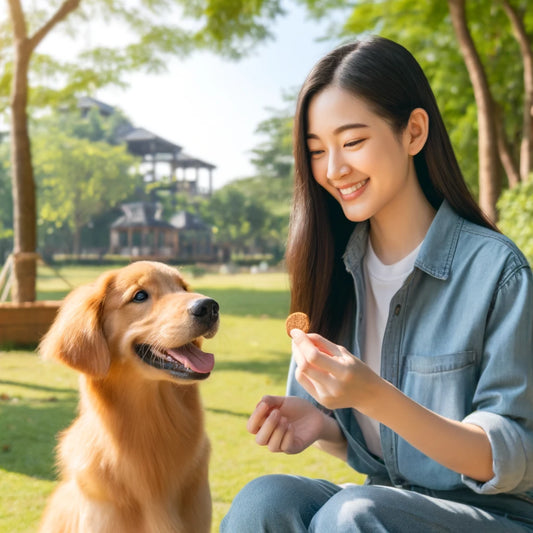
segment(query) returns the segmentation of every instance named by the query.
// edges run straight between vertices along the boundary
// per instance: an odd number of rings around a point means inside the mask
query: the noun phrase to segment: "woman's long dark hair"
[[[467,188],[428,80],[414,57],[401,45],[381,37],[373,37],[367,40],[343,45],[335,49],[318,62],[307,77],[299,93],[294,123],[295,184],[286,257],[291,286],[291,311],[304,311],[310,316],[312,331],[318,332],[331,339],[338,341],[341,330],[353,308],[353,281],[345,269],[342,258],[349,236],[356,224],[346,218],[338,202],[315,181],[312,175],[307,145],[308,111],[310,100],[326,87],[333,85],[348,91],[367,102],[373,112],[385,119],[398,135],[405,129],[412,111],[416,108],[423,108],[429,115],[429,133],[424,148],[413,158],[418,180],[427,199],[436,210],[445,198],[454,210],[466,219],[486,227],[495,228],[484,215]]]

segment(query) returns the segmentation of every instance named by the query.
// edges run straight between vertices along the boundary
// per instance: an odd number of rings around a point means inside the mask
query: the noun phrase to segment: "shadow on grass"
[[[44,399],[18,400],[14,398],[0,401],[0,469],[19,473],[36,478],[51,480],[56,479],[55,462],[55,451],[57,434],[70,424],[75,415],[77,403],[77,394],[73,391],[72,398],[59,400],[52,396]],[[59,390],[50,389],[50,392],[59,392]]]
[[[212,413],[217,414],[234,416],[239,418],[248,419],[250,415],[250,413],[242,412],[238,412],[230,410],[224,409],[206,407],[205,410]]]
[[[19,387],[23,388],[36,390],[49,392],[54,393],[72,393],[77,395],[77,392],[71,388],[64,388],[52,387],[30,383],[8,380],[4,380],[0,379],[0,385],[6,385]]]

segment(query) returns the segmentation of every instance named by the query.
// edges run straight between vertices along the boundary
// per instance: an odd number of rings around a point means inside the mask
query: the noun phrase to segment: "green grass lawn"
[[[217,531],[220,522],[237,492],[250,480],[265,473],[289,473],[326,478],[335,482],[362,481],[361,477],[340,461],[312,448],[296,456],[275,455],[256,445],[253,438],[245,429],[247,418],[263,394],[283,394],[290,353],[290,341],[285,332],[284,323],[288,308],[288,283],[285,275],[280,273],[263,274],[211,275],[188,279],[193,289],[217,299],[221,306],[221,327],[216,337],[205,342],[205,348],[215,353],[216,365],[213,374],[201,387],[206,415],[207,430],[212,444],[210,478],[213,501],[213,532]],[[67,426],[75,415],[77,402],[77,373],[57,364],[41,361],[32,351],[0,351],[0,532],[18,533],[35,531],[47,498],[55,486],[54,448],[58,431]],[[73,267],[62,268],[60,273],[66,282],[48,268],[39,268],[38,299],[61,298],[70,288],[93,279],[104,269]]]

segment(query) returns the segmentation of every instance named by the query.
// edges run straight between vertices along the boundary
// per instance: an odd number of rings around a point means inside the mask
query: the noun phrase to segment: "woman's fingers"
[[[270,451],[275,452],[282,451],[282,444],[287,434],[287,429],[289,425],[288,420],[281,415],[280,409],[283,403],[284,397],[270,396],[264,396],[258,404],[247,422],[247,430],[251,433],[256,435],[255,439],[257,444],[268,447]],[[288,441],[290,444],[290,436]]]
[[[286,432],[288,425],[286,418],[282,417],[280,411],[274,408],[270,413],[256,434],[256,443],[263,446],[268,446],[269,450],[273,452],[277,452],[281,451],[281,444]]]
[[[246,428],[248,432],[255,435],[263,423],[268,413],[268,409],[266,405],[260,402],[250,416],[247,422]]]
[[[292,330],[294,348],[293,350],[296,362],[299,367],[307,373],[309,369],[317,369],[323,373],[335,373],[339,368],[339,361],[338,359],[342,354],[338,346],[318,335],[307,335],[299,330]],[[318,377],[315,372],[315,377]]]
[[[280,408],[283,402],[284,397],[272,396],[264,396],[259,402],[248,420],[246,428],[248,432],[255,434],[259,431],[265,420],[271,411],[276,408]]]

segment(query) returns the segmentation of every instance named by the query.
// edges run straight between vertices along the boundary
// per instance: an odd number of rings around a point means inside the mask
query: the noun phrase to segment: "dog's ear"
[[[110,367],[110,352],[102,328],[102,314],[105,297],[110,280],[110,276],[105,276],[98,279],[94,285],[81,286],[70,293],[65,299],[54,322],[40,343],[39,350],[42,357],[46,359],[53,358],[81,372],[94,377],[104,377]]]

